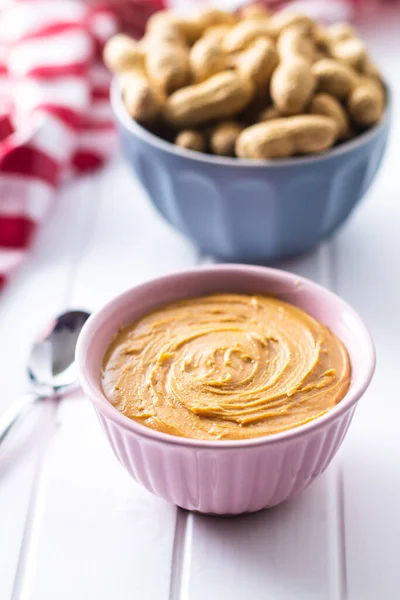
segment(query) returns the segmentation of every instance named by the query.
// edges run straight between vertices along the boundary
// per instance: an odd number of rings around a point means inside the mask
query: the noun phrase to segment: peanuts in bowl
[[[299,155],[322,153],[359,135],[379,122],[385,112],[386,94],[381,75],[369,56],[365,44],[349,24],[339,23],[325,27],[305,15],[283,11],[272,15],[261,6],[252,5],[235,14],[211,8],[188,16],[169,10],[156,13],[148,21],[144,37],[139,42],[122,33],[111,38],[104,49],[104,60],[109,69],[117,75],[125,106],[131,118],[155,134],[184,148],[198,152],[249,159],[281,159]]]

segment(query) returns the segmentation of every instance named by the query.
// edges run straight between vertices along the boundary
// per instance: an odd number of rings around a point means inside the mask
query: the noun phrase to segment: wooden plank
[[[12,596],[15,578],[21,550],[24,544],[25,528],[36,477],[40,469],[42,458],[54,430],[54,423],[55,417],[53,407],[46,405],[32,412],[19,428],[17,433],[0,457],[0,529],[1,533],[0,556],[0,597],[5,600],[9,600]]]
[[[181,597],[196,600],[206,597],[236,600],[246,600],[250,597],[262,599],[283,600],[340,599],[341,564],[338,549],[341,544],[338,520],[337,472],[338,458],[323,476],[296,499],[270,510],[233,519],[189,515],[186,519],[186,531],[180,535],[184,546],[180,578],[181,586]],[[280,267],[329,285],[331,281],[332,258],[328,244],[324,244],[315,252],[279,265]]]
[[[79,195],[79,191],[75,185],[71,185],[59,196],[54,210],[48,221],[40,232],[33,249],[22,268],[2,293],[0,307],[0,360],[3,365],[0,384],[0,410],[4,411],[11,402],[27,389],[28,385],[25,370],[32,340],[54,314],[65,309],[70,272],[73,264],[74,249],[79,245],[84,224],[92,209]],[[2,543],[0,547],[0,597],[5,600],[11,597],[20,551],[24,538],[25,524],[35,479],[40,468],[41,458],[54,428],[54,407],[48,405],[34,410],[2,451],[0,458],[0,528]]]
[[[30,528],[29,540],[23,559],[23,573],[15,597],[27,600],[69,600],[73,597],[79,600],[94,597],[99,600],[115,597],[119,600],[138,598],[142,600],[164,600],[169,596],[171,566],[173,554],[176,509],[145,491],[126,474],[112,453],[88,402],[79,397],[63,401],[59,415],[59,425],[57,435],[45,458],[35,501],[37,507]],[[176,235],[152,212],[141,190],[134,182],[122,164],[116,163],[98,179],[98,196],[93,195],[93,190],[87,190],[99,207],[99,213],[87,229],[80,258],[71,277],[69,298],[72,305],[96,308],[111,297],[135,283],[170,271],[190,266],[198,257],[191,245]]]
[[[29,549],[24,557],[23,576],[16,598],[33,600],[62,600],[95,598],[99,600],[139,598],[145,600],[166,599],[169,587],[171,558],[175,523],[175,508],[147,492],[128,475],[113,455],[95,418],[93,410],[85,398],[75,397],[64,401],[60,411],[60,420],[58,432],[47,452],[38,487],[35,516],[31,529]]]
[[[400,418],[400,405],[398,401],[398,343],[400,328],[399,307],[400,287],[398,274],[400,270],[400,241],[398,225],[400,221],[400,186],[398,174],[398,157],[400,150],[400,132],[398,123],[395,119],[385,160],[376,181],[354,217],[346,225],[339,234],[335,242],[337,291],[356,308],[369,326],[375,341],[377,353],[377,370],[372,385],[360,403],[343,448],[343,468],[345,545],[347,569],[347,590],[349,600],[375,600],[379,598],[398,598],[400,586],[400,572],[398,568],[398,541],[400,534],[398,511],[400,503],[400,451],[398,425]],[[400,22],[400,15],[395,8],[387,8],[380,16],[380,20],[367,19],[363,29],[376,60],[381,65],[392,88],[393,114],[400,108],[399,93],[398,62],[392,48],[397,47]]]
[[[375,341],[377,353],[377,370],[372,385],[360,403],[355,419],[345,443],[344,489],[349,599],[374,600],[378,598],[395,598],[400,587],[400,572],[398,568],[398,542],[400,530],[398,511],[400,504],[400,454],[399,435],[400,405],[398,399],[398,368],[400,322],[399,303],[400,239],[398,229],[400,217],[398,169],[397,158],[400,149],[399,136],[393,136],[390,152],[378,182],[354,220],[345,227],[338,238],[336,248],[338,264],[337,275],[339,293],[359,311],[370,328]]]
[[[321,479],[297,499],[270,510],[234,519],[192,516],[193,528],[189,598],[196,600],[204,597],[205,592],[210,597],[244,600],[250,597],[262,599],[281,600],[323,599],[328,597],[329,576],[327,510],[325,477]]]

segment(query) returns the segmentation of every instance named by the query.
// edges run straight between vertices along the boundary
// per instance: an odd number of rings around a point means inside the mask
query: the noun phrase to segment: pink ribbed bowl
[[[151,492],[185,509],[217,514],[237,514],[254,511],[275,505],[299,493],[325,470],[343,441],[358,401],[370,383],[375,368],[375,355],[372,339],[360,318],[351,307],[333,293],[310,281],[289,273],[269,268],[238,265],[217,265],[169,275],[132,288],[109,303],[87,321],[78,342],[77,359],[79,379],[85,393],[93,403],[103,429],[118,459],[134,478]],[[307,424],[282,433],[241,441],[203,441],[178,437],[151,430],[127,418],[109,403],[102,392],[100,373],[104,353],[121,324],[128,324],[159,306],[178,299],[217,292],[272,294],[303,309],[331,328],[345,344],[350,356],[352,371],[351,385],[344,399],[325,415]]]

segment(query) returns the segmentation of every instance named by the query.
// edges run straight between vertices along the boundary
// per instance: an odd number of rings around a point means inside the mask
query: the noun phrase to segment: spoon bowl
[[[50,398],[58,397],[71,391],[78,386],[77,375],[75,365],[75,348],[80,333],[90,314],[86,311],[75,310],[65,312],[51,321],[33,344],[27,369],[32,389],[18,400],[14,402],[11,406],[0,418],[0,446],[13,428],[35,403]]]
[[[67,388],[76,387],[77,383],[77,376],[75,366],[75,349],[78,337],[83,326],[89,316],[89,312],[76,310],[64,313],[54,319],[33,345],[27,370],[29,378],[34,388],[50,387],[55,394],[65,392]]]

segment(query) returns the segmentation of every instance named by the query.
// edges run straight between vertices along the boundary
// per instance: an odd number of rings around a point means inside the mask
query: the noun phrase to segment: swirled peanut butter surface
[[[339,339],[325,326],[300,309],[273,297],[225,294],[220,294],[175,302],[154,311],[121,331],[111,345],[105,357],[102,374],[103,389],[110,402],[125,415],[150,428],[175,435],[206,440],[225,439],[241,439],[267,435],[299,426],[324,414],[344,397],[350,382],[350,366],[347,351]]]

